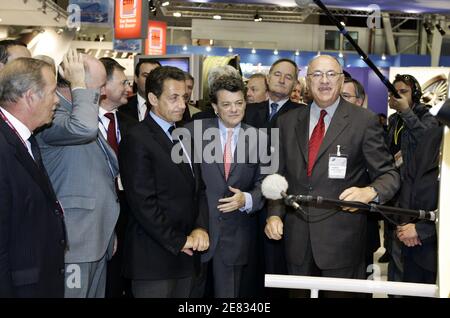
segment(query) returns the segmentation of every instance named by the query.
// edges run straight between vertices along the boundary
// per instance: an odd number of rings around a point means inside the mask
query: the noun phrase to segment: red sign
[[[148,37],[146,40],[145,50],[145,54],[150,55],[166,55],[166,32],[167,26],[165,22],[155,21],[148,21]]]
[[[143,27],[143,1],[137,0],[115,0],[115,28],[114,37],[117,39],[136,39],[145,37],[145,30]]]

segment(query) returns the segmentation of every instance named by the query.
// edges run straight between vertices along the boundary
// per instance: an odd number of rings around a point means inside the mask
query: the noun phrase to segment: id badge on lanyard
[[[330,154],[329,156],[328,171],[328,175],[329,179],[345,179],[347,166],[347,155],[341,153],[340,149],[340,145],[337,145],[337,149],[336,154]]]

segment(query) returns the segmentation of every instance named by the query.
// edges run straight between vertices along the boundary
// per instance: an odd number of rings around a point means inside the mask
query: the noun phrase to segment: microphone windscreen
[[[286,194],[288,187],[288,183],[286,179],[282,176],[278,174],[273,174],[268,176],[263,180],[262,185],[261,187],[263,196],[271,200],[277,200],[282,198],[281,193],[281,192],[285,192]]]

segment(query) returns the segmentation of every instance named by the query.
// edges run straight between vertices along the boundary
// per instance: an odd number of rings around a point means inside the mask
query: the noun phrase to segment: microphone
[[[448,100],[444,102],[431,108],[429,112],[434,116],[441,122],[447,126],[450,127],[450,99],[446,99]]]
[[[299,204],[295,201],[297,200],[296,196],[291,195],[287,195],[288,183],[286,179],[282,176],[278,174],[273,174],[266,177],[263,181],[261,187],[262,193],[265,198],[272,200],[278,200],[283,198],[286,205],[292,206],[296,209],[300,208]]]

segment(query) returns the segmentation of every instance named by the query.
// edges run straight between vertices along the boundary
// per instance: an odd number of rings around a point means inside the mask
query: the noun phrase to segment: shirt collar
[[[146,100],[142,97],[140,97],[142,96],[138,94],[140,93],[137,93],[137,97],[138,105],[141,106],[145,104],[146,102]]]
[[[269,99],[269,108],[271,104],[274,103],[278,104],[278,109],[276,110],[279,110],[289,99],[289,97],[286,98],[277,102],[273,101],[274,100]]]
[[[105,117],[103,116],[107,113],[112,113],[116,114],[117,110],[118,109],[115,109],[110,111],[103,109],[105,108],[99,107],[99,116],[101,117]]]
[[[150,115],[163,130],[166,134],[167,134],[170,127],[174,125],[174,123],[172,123],[168,122],[157,115],[152,111],[149,112]]]
[[[325,108],[321,108],[313,101],[311,105],[311,111],[319,116],[322,109],[326,110],[327,114],[331,120],[340,102],[340,97],[338,97],[338,99],[331,105]]]
[[[226,127],[220,118],[218,118],[218,124],[221,135],[226,137],[227,135],[227,130],[230,129]],[[233,133],[234,137],[238,133],[241,126],[241,123],[238,124],[238,125],[233,128]]]
[[[11,124],[16,130],[19,135],[22,139],[22,140],[27,141],[32,134],[30,130],[24,124],[11,114],[3,108],[1,106],[0,109]]]

